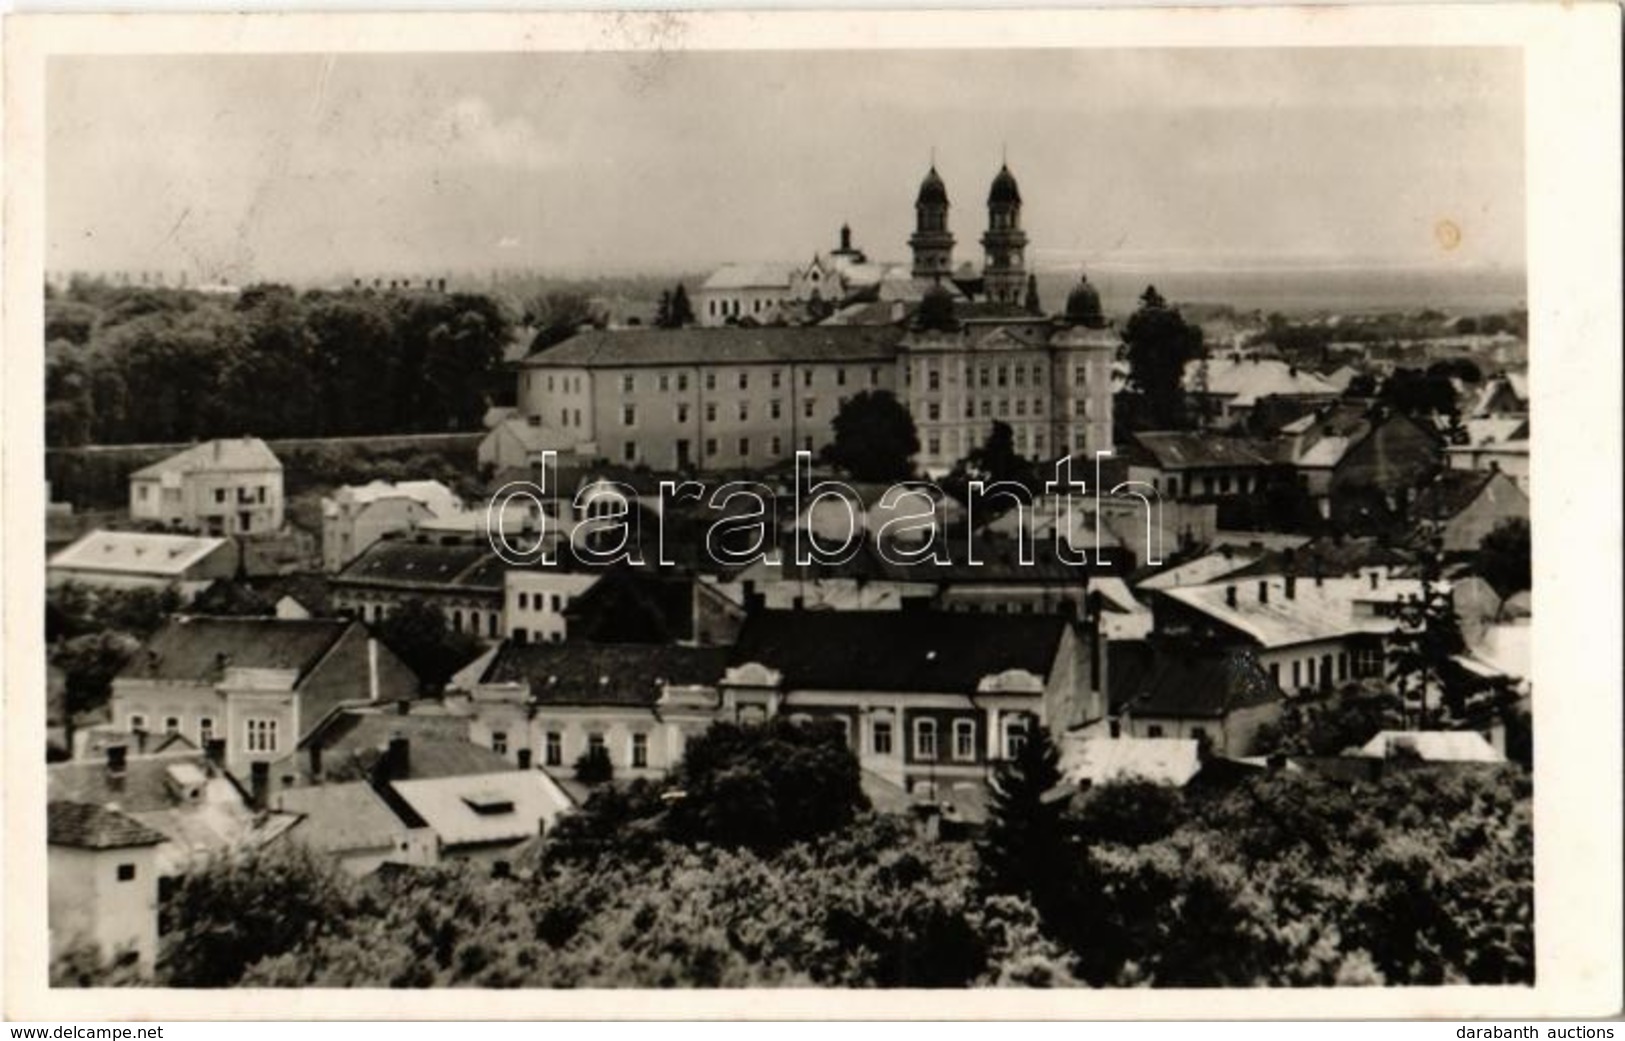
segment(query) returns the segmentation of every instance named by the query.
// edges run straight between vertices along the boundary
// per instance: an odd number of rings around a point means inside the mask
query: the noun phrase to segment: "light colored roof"
[[[1353,444],[1352,438],[1341,436],[1327,436],[1319,439],[1297,458],[1296,465],[1300,467],[1313,468],[1331,468],[1338,465]]]
[[[1530,677],[1531,628],[1526,622],[1521,624],[1498,624],[1485,627],[1477,642],[1471,648],[1472,655],[1479,660],[1492,666],[1505,675],[1521,678]]]
[[[283,466],[264,441],[257,438],[220,439],[191,446],[165,459],[131,473],[131,478],[153,478],[168,473],[281,470]]]
[[[541,771],[515,770],[508,773],[401,781],[393,783],[392,788],[448,846],[515,842],[534,837],[571,807],[571,801],[558,784]]]
[[[1250,405],[1260,398],[1274,395],[1285,396],[1336,396],[1339,392],[1335,386],[1315,373],[1294,367],[1278,359],[1221,357],[1207,360],[1207,393],[1232,398],[1235,405]],[[1194,389],[1199,362],[1192,362],[1187,366],[1185,376],[1187,389]]]
[[[701,290],[726,290],[760,288],[781,288],[788,291],[795,266],[775,263],[727,263],[716,269],[701,286]]]
[[[50,559],[48,567],[71,570],[106,571],[148,575],[180,575],[228,543],[224,538],[154,533],[96,530],[60,551]]]
[[[1411,579],[1382,578],[1374,591],[1365,577],[1326,578],[1318,582],[1307,578],[1297,578],[1293,599],[1285,597],[1285,578],[1279,576],[1169,589],[1162,593],[1258,641],[1265,648],[1283,647],[1340,637],[1357,632],[1390,633],[1400,626],[1396,618],[1355,616],[1352,606],[1358,602],[1392,602],[1420,593],[1421,581]],[[1233,584],[1236,590],[1236,606],[1228,605],[1226,589]],[[1257,590],[1261,583],[1268,583],[1268,600],[1262,603]]]
[[[1186,739],[1145,738],[1120,737],[1116,738],[1094,738],[1066,741],[1062,748],[1061,771],[1068,780],[1098,785],[1135,779],[1181,786],[1188,782],[1200,769],[1198,741]]]
[[[1513,439],[1527,428],[1528,420],[1522,417],[1493,416],[1466,419],[1463,424],[1468,436],[1468,443],[1472,446],[1482,446],[1502,443]]]
[[[298,814],[302,817],[287,835],[319,852],[334,853],[391,848],[406,827],[366,781],[285,788],[275,796],[276,809]]]
[[[1471,731],[1383,731],[1371,739],[1360,751],[1361,756],[1377,758],[1392,758],[1412,751],[1424,761],[1445,762],[1502,762],[1505,758],[1478,733]]]
[[[437,516],[444,517],[458,512],[462,505],[453,492],[440,481],[428,480],[393,482],[375,480],[367,484],[344,486],[336,490],[332,498],[324,497],[321,501],[324,515],[336,515],[338,500],[345,498],[358,505],[398,497],[408,498],[421,503]]]
[[[1250,565],[1264,556],[1265,550],[1251,547],[1243,547],[1224,552],[1212,552],[1175,567],[1162,570],[1138,583],[1139,589],[1164,590],[1185,586],[1205,585]]]

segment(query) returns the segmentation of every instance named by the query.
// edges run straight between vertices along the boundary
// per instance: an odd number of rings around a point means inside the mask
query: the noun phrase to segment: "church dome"
[[[948,199],[945,184],[933,165],[921,183],[916,201],[917,206],[931,205],[947,207]]]
[[[1001,169],[993,181],[988,198],[988,205],[995,205],[1007,204],[1020,205],[1022,201],[1016,180],[1009,170],[1007,165],[1001,165]]]
[[[1069,323],[1097,328],[1105,323],[1099,294],[1093,285],[1089,283],[1085,274],[1069,294],[1066,302],[1065,317]]]

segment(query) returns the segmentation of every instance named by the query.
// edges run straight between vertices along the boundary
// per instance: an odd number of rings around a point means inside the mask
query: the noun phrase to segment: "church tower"
[[[1017,182],[1005,164],[992,183],[988,199],[989,226],[981,241],[985,252],[984,275],[984,291],[989,301],[1017,306],[1022,303],[1026,283],[1025,250],[1028,240],[1020,225],[1021,198]]]
[[[933,164],[921,184],[916,201],[916,229],[909,241],[913,254],[912,273],[914,277],[935,279],[949,277],[952,272],[952,254],[954,239],[948,228],[949,203],[945,185]]]

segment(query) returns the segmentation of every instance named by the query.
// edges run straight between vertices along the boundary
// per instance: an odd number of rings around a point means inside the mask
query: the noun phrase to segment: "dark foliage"
[[[912,457],[921,447],[913,420],[907,409],[888,391],[860,391],[844,403],[833,420],[834,440],[823,452],[824,462],[840,467],[858,481],[887,482],[904,480],[913,475]]]

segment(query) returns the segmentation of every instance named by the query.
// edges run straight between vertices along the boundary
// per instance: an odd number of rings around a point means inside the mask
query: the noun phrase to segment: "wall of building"
[[[419,523],[433,516],[432,512],[419,501],[403,496],[393,496],[360,504],[338,501],[336,514],[323,517],[322,554],[324,569],[330,573],[337,572],[373,543],[386,534],[410,530]]]
[[[156,957],[158,925],[158,885],[155,846],[102,850],[92,850],[53,845],[48,847],[48,919],[52,957],[83,941],[98,946],[105,957],[124,950],[133,951],[142,967],[150,969]],[[120,878],[121,869],[131,877]]]

